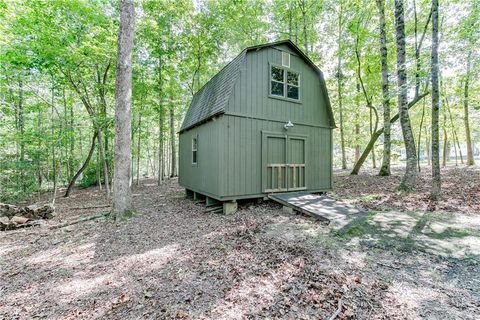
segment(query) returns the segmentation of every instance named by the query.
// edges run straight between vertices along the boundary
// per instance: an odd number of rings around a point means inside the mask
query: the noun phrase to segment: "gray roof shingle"
[[[248,51],[252,50],[256,50],[280,44],[286,44],[291,46],[311,67],[315,69],[319,76],[322,83],[322,90],[326,98],[327,106],[327,110],[330,120],[331,127],[335,127],[335,123],[332,110],[329,99],[323,74],[318,68],[294,43],[289,40],[283,40],[275,42],[249,47],[245,49],[235,58],[221,70],[210,80],[195,94],[187,111],[181,127],[180,132],[185,131],[204,122],[217,115],[225,113],[229,98],[233,89],[235,83],[240,73],[240,68],[244,61]]]
[[[246,50],[244,50],[220,71],[195,94],[192,100],[189,108],[185,116],[180,132],[184,131],[196,125],[205,121],[214,116],[225,112],[225,109],[233,87],[240,71],[240,67],[245,58]]]

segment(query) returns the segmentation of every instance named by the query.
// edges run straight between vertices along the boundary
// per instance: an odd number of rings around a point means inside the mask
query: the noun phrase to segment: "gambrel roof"
[[[321,89],[327,103],[327,112],[329,116],[331,128],[335,128],[335,124],[323,74],[317,66],[290,40],[284,40],[275,42],[248,47],[223,68],[196,93],[193,98],[183,121],[180,132],[182,132],[199,125],[218,115],[225,113],[229,98],[232,92],[235,83],[240,74],[240,69],[245,60],[245,56],[249,51],[256,50],[283,44],[287,45],[318,73],[321,83]]]

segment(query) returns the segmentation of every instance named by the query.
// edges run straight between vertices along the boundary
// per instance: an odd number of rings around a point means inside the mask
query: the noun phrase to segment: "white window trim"
[[[193,137],[192,138],[191,148],[192,152],[191,156],[192,164],[193,165],[198,165],[198,135],[197,135]],[[195,163],[194,160],[194,151],[196,155],[195,158]]]
[[[275,64],[269,63],[269,91],[268,96],[270,97],[297,103],[301,103],[301,73],[295,70],[288,68],[283,67]],[[277,95],[272,93],[272,81],[278,83],[282,83],[284,87],[283,95]],[[279,81],[272,78],[272,68],[275,67],[283,70],[283,81]],[[298,99],[293,98],[289,98],[287,90],[289,85],[298,88]],[[289,84],[287,83],[288,77],[288,72],[294,73],[298,75],[298,85]]]

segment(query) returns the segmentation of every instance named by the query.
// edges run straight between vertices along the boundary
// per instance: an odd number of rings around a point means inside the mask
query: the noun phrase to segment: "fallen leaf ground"
[[[103,193],[95,188],[77,190],[70,199],[58,198],[56,204],[58,215],[41,227],[4,232],[0,233],[0,319],[93,319],[326,319],[340,307],[339,319],[476,319],[480,311],[480,258],[473,252],[464,250],[461,255],[445,250],[440,244],[473,238],[475,246],[480,238],[477,222],[479,209],[478,172],[474,169],[449,169],[444,173],[445,199],[436,205],[440,212],[423,215],[427,206],[428,179],[426,174],[421,177],[418,193],[407,195],[394,191],[401,175],[396,170],[392,178],[378,178],[366,172],[355,178],[339,172],[335,177],[335,195],[372,211],[364,219],[351,224],[348,229],[333,232],[328,226],[301,215],[283,213],[280,205],[268,202],[260,204],[241,203],[239,212],[230,216],[203,213],[204,207],[185,199],[184,192],[173,179],[159,187],[152,181],[145,180],[133,191],[137,215],[117,224],[107,220],[95,220],[57,229],[48,229],[52,225],[108,211]],[[403,223],[407,226],[405,234],[392,232],[402,230]],[[468,247],[468,243],[461,242],[459,246]],[[398,225],[396,217],[403,217]]]

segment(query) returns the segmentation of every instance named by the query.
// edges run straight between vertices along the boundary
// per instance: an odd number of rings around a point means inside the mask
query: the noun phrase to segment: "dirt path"
[[[458,257],[433,253],[419,246],[407,246],[408,238],[382,238],[381,227],[369,229],[362,223],[342,234],[332,234],[327,226],[303,216],[284,214],[277,204],[267,203],[256,206],[245,203],[235,215],[225,216],[203,213],[203,207],[184,199],[182,190],[173,180],[159,187],[147,181],[133,192],[138,215],[118,225],[100,219],[55,230],[44,227],[4,232],[0,236],[0,319],[46,318],[50,319],[135,318],[158,319],[255,319],[259,318],[298,319],[324,319],[334,313],[341,299],[341,319],[417,319],[421,318],[474,319],[480,312],[479,261],[476,256]],[[96,189],[79,190],[72,199],[57,199],[58,217],[47,223],[52,224],[102,212],[107,208],[83,209],[90,206],[100,206],[106,202]],[[366,222],[374,225],[375,216]]]

